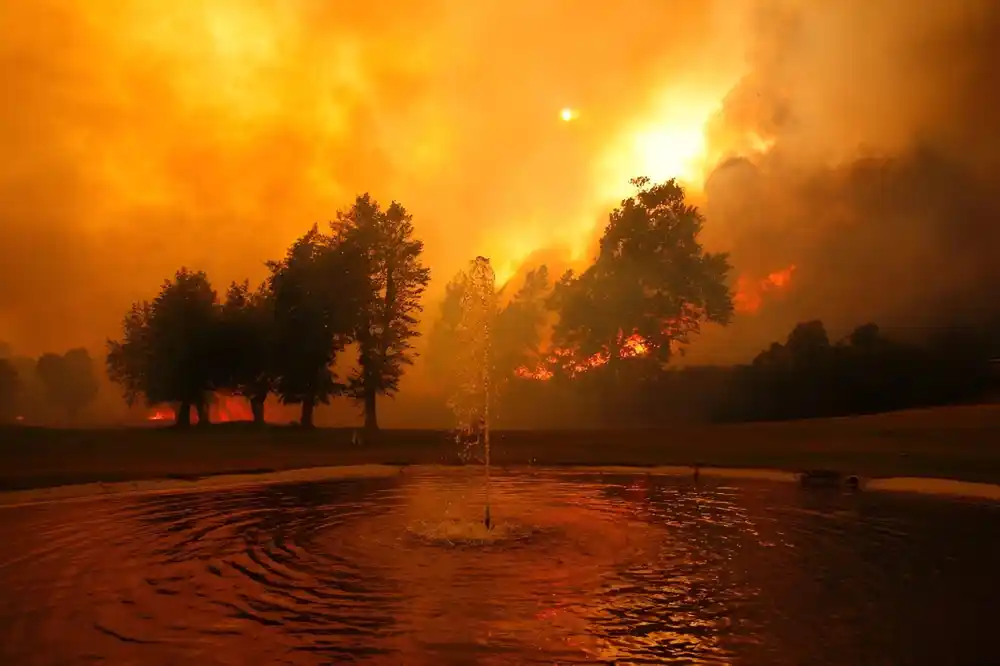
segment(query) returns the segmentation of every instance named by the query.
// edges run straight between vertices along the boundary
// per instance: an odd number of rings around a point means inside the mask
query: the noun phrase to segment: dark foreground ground
[[[678,427],[674,429],[595,431],[510,431],[493,433],[493,463],[500,465],[705,465],[735,467],[762,467],[788,470],[829,469],[869,476],[926,476],[1000,483],[1000,404],[900,412],[882,415],[776,423]],[[375,441],[353,445],[351,429],[318,429],[313,432],[275,426],[258,430],[246,424],[222,424],[203,429],[148,428],[89,430],[29,428],[0,428],[0,491],[79,483],[171,478],[194,478],[216,474],[274,471],[307,467],[372,463],[397,464],[459,464],[458,447],[444,431],[384,430]]]

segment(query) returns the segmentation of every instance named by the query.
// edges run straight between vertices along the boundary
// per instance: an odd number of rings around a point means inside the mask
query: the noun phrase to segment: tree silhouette
[[[300,424],[304,427],[312,427],[316,404],[328,404],[331,396],[345,388],[336,382],[332,367],[336,356],[352,338],[357,329],[362,308],[368,301],[368,258],[357,245],[322,234],[314,224],[312,229],[293,243],[283,260],[268,263],[271,273],[268,284],[273,299],[274,317],[274,357],[277,394],[285,404],[300,404],[302,408]]]
[[[517,369],[523,367],[536,367],[539,363],[541,337],[548,313],[546,302],[550,289],[547,267],[543,266],[528,272],[524,282],[506,305],[497,314],[493,337],[493,349],[497,386],[504,384],[513,377]]]
[[[413,237],[414,230],[411,216],[401,204],[393,201],[385,212],[367,193],[358,197],[350,209],[339,212],[332,231],[342,242],[355,246],[367,257],[368,283],[355,337],[358,347],[358,369],[349,379],[348,394],[363,404],[366,430],[378,430],[377,394],[393,396],[398,390],[404,367],[413,363],[412,339],[418,336],[416,317],[422,309],[420,300],[430,279],[430,271],[422,264],[423,243]]]
[[[503,300],[503,288],[496,293],[492,301],[495,307],[491,317],[491,386],[496,399],[504,398],[505,391],[518,368],[538,366],[542,331],[548,315],[547,298],[550,288],[547,268],[543,266],[528,272],[524,282],[503,308],[497,307]],[[426,363],[429,374],[445,395],[452,395],[459,389],[458,384],[468,362],[462,325],[472,274],[488,265],[473,261],[468,271],[460,271],[447,284],[444,297],[440,303],[438,316],[428,336]],[[503,419],[503,410],[494,415]]]
[[[445,293],[439,305],[437,317],[428,336],[425,360],[428,373],[447,395],[453,388],[451,384],[457,375],[455,367],[458,361],[457,346],[459,342],[457,330],[461,320],[464,293],[468,286],[468,274],[464,271],[459,271],[448,283],[445,288]]]
[[[220,386],[235,394],[246,398],[250,404],[254,422],[259,425],[265,422],[264,408],[267,397],[277,386],[274,356],[275,334],[273,300],[266,284],[252,291],[248,281],[231,283],[221,308],[220,353],[222,374]]]
[[[177,403],[176,424],[183,427],[190,425],[190,411],[192,406],[196,408],[201,426],[209,423],[207,393],[214,389],[221,373],[218,358],[219,330],[219,310],[216,295],[205,273],[181,268],[172,280],[165,281],[153,303],[142,302],[134,304],[124,320],[122,341],[108,341],[107,365],[109,378],[122,386],[126,400],[131,404],[140,395],[150,405]]]
[[[43,355],[37,360],[36,371],[42,383],[47,400],[52,404],[66,411],[71,420],[75,420],[80,410],[84,408],[96,398],[98,391],[98,383],[92,360],[86,349],[79,348],[68,351],[65,355],[49,353]]]
[[[651,348],[651,357],[663,364],[668,360],[675,345],[688,343],[690,334],[697,333],[703,321],[727,324],[733,315],[732,297],[726,283],[730,268],[727,255],[706,252],[698,241],[704,219],[696,208],[685,203],[683,189],[673,180],[651,185],[645,177],[631,181],[638,191],[610,214],[595,263],[578,277],[569,271],[557,284],[551,303],[560,316],[553,335],[558,346],[574,349],[584,358],[599,353],[607,354],[612,366],[620,358],[628,337],[638,333]]]
[[[125,401],[131,407],[141,398],[152,405],[149,395],[156,392],[151,390],[150,361],[151,348],[150,329],[150,321],[152,317],[152,305],[147,301],[142,301],[133,304],[123,320],[121,340],[108,340],[107,347],[106,369],[109,379],[121,387]]]
[[[20,379],[17,371],[13,364],[6,358],[0,358],[0,423],[5,423],[13,420],[17,415],[16,411],[21,385]]]

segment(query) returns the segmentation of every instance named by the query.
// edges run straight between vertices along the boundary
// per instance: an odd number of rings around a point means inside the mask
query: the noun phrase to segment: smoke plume
[[[587,260],[606,214],[632,175],[685,176],[708,217],[706,243],[732,252],[737,273],[756,280],[795,264],[794,278],[724,332],[710,331],[690,351],[703,361],[742,358],[802,319],[822,318],[838,328],[871,319],[909,326],[934,325],[954,317],[980,317],[994,302],[998,254],[996,183],[1000,159],[999,8],[989,0],[762,0],[478,3],[446,0],[357,4],[309,0],[37,1],[5,3],[0,10],[0,76],[8,102],[0,110],[0,336],[23,354],[101,344],[133,300],[149,296],[180,264],[205,269],[220,290],[232,279],[263,278],[263,264],[314,222],[324,222],[362,190],[381,200],[398,199],[412,211],[440,292],[445,280],[477,253],[491,256],[501,279],[546,256],[566,266]],[[576,110],[572,123],[559,119],[563,106]]]

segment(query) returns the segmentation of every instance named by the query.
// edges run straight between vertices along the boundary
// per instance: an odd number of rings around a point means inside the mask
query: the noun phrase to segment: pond
[[[537,471],[494,473],[491,490],[493,531],[482,527],[484,480],[476,471],[410,468],[395,476],[247,486],[203,491],[142,493],[0,508],[0,664],[17,666],[105,663],[149,666],[183,664],[573,664],[577,663],[906,664],[983,663],[993,661],[995,617],[1000,617],[1000,504],[908,494],[810,489],[779,481]]]

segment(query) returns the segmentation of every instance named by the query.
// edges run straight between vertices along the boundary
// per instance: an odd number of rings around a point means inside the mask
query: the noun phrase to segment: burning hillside
[[[570,349],[554,347],[543,353],[543,360],[534,368],[521,366],[514,372],[519,378],[546,381],[551,379],[557,370],[573,376],[604,365],[610,360],[612,352],[606,348],[585,358]],[[790,265],[785,268],[771,273],[762,279],[755,280],[745,275],[738,276],[733,296],[734,308],[738,314],[753,314],[760,310],[768,294],[786,289],[790,285],[796,266]],[[689,308],[682,317],[665,322],[663,332],[675,352],[689,340],[689,335],[700,332],[699,313],[695,308]],[[646,356],[654,349],[654,345],[636,332],[627,336],[620,330],[616,344],[618,357],[624,359],[640,358]]]

